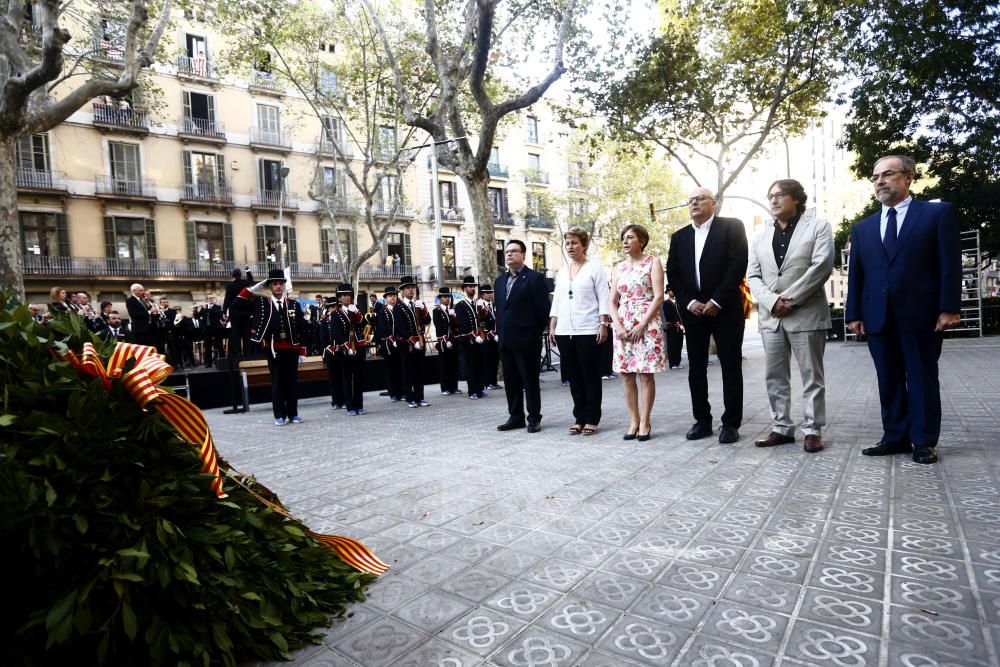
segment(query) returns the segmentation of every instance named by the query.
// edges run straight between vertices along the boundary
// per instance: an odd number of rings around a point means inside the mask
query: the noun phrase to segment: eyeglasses
[[[687,203],[689,206],[701,203],[707,200],[715,201],[712,197],[704,195],[698,195],[700,196],[695,196],[688,199]]]
[[[771,193],[771,194],[767,195],[767,200],[770,201],[777,200],[782,198],[788,196],[788,193],[781,192]]]
[[[875,183],[882,179],[887,179],[891,178],[897,174],[901,174],[912,173],[904,170],[888,170],[880,173],[873,174],[870,178],[871,183]]]

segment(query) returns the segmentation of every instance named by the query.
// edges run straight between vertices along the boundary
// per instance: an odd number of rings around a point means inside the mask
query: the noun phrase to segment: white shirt
[[[600,327],[601,316],[609,316],[609,302],[610,290],[607,277],[603,267],[599,262],[587,260],[570,281],[570,265],[557,272],[550,315],[557,318],[555,334],[560,335],[596,335]]]
[[[701,290],[700,262],[710,229],[714,219],[714,215],[699,226],[692,223],[694,231],[694,270],[697,288]],[[688,311],[696,300],[692,299],[687,305]],[[711,302],[716,304],[716,306],[721,308],[715,300],[711,298]]]
[[[884,241],[887,224],[889,207],[896,209],[897,233],[897,238],[902,228],[903,222],[910,203],[913,197],[908,196],[906,199],[892,207],[882,206],[880,224],[880,235]]]

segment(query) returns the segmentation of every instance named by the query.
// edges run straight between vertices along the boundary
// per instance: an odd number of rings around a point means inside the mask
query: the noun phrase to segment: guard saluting
[[[440,287],[438,292],[439,298],[439,305],[435,307],[432,314],[437,341],[436,346],[439,353],[439,370],[442,395],[446,395],[462,393],[458,388],[458,351],[455,345],[455,324],[456,312],[452,306],[452,293],[448,287]]]
[[[268,279],[250,288],[244,288],[237,297],[251,302],[250,338],[253,343],[263,346],[268,354],[268,366],[271,378],[272,403],[275,421],[275,425],[282,426],[289,422],[301,423],[297,408],[297,368],[299,357],[305,354],[305,350],[301,347],[303,320],[301,307],[297,301],[288,298],[285,294],[286,279],[281,269],[274,269],[269,272]],[[264,286],[269,287],[270,296],[254,296],[254,291]]]
[[[494,291],[492,285],[484,284],[479,286],[479,293],[481,302],[480,315],[486,340],[484,354],[482,384],[488,389],[495,390],[501,388],[497,381],[497,377],[499,362],[499,352],[497,332],[497,322],[495,306],[493,301]]]
[[[411,275],[400,278],[400,290],[402,297],[393,309],[394,334],[401,353],[403,381],[406,401],[411,408],[430,405],[424,398],[423,369],[423,361],[425,354],[425,330],[431,319],[426,307],[420,300],[414,300],[416,285]]]
[[[485,339],[481,330],[482,322],[478,315],[478,308],[475,302],[477,285],[475,278],[467,275],[463,280],[463,291],[466,298],[459,298],[455,305],[457,341],[461,365],[467,383],[469,398],[473,400],[486,397],[483,388],[483,358],[485,350]]]
[[[384,359],[387,376],[387,387],[389,396],[392,402],[397,402],[403,400],[404,393],[402,377],[401,362],[402,353],[396,340],[394,332],[394,309],[398,300],[396,286],[390,286],[385,289],[383,294],[385,301],[384,307],[376,310],[376,337],[378,353]]]

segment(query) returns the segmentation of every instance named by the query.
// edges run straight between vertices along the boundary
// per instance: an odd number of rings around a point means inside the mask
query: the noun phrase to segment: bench
[[[251,359],[240,361],[239,367],[241,371],[245,372],[247,388],[270,386],[271,382],[267,359]],[[305,357],[305,361],[298,366],[298,382],[304,382],[327,381],[327,370],[322,356]]]

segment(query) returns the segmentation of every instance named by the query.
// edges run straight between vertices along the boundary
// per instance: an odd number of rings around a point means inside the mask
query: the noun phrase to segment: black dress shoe
[[[719,442],[723,444],[729,444],[734,443],[740,440],[740,436],[738,430],[732,426],[724,425],[720,428]]]
[[[527,433],[536,433],[541,431],[540,423],[536,422],[529,422],[527,425]]]
[[[915,448],[913,454],[913,461],[920,464],[932,464],[938,462],[938,457],[936,453],[936,448],[932,446],[926,446],[924,447]]]
[[[523,421],[509,420],[502,424],[497,426],[497,431],[505,431],[519,429],[526,427]]]
[[[686,439],[691,440],[695,440],[710,436],[713,433],[711,424],[706,422],[696,422],[686,434]]]
[[[874,446],[863,449],[862,454],[866,456],[884,456],[911,452],[911,445],[907,443],[893,443],[881,441]]]

